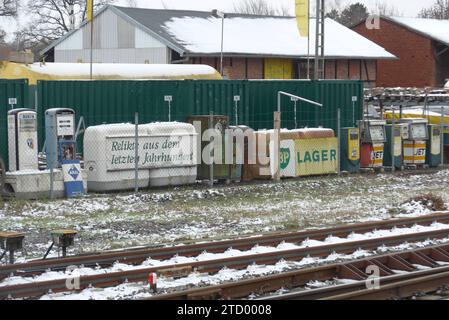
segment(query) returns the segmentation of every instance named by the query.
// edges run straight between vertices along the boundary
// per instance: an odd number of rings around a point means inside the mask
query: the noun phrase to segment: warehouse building
[[[364,22],[353,27],[353,30],[367,38],[377,43],[393,54],[397,56],[400,60],[377,60],[377,86],[388,87],[395,87],[399,86],[408,87],[441,87],[449,77],[449,20],[424,19],[418,18],[388,17],[383,16],[380,19],[380,28],[374,29],[368,29]]]
[[[99,63],[135,63],[164,64],[175,63],[206,64],[220,70],[221,40],[222,21],[208,12],[127,8],[108,5],[97,12],[94,19],[93,61]],[[223,74],[228,79],[307,79],[307,70],[308,42],[306,37],[300,37],[295,17],[276,17],[230,14],[224,19],[223,46],[224,63]],[[377,81],[377,60],[397,58],[378,45],[330,19],[326,19],[325,24],[325,79],[342,79],[363,80],[372,85]],[[46,61],[63,62],[90,62],[90,24],[84,23],[80,28],[69,33],[40,52]],[[314,33],[315,20],[311,20],[310,56],[314,55]]]

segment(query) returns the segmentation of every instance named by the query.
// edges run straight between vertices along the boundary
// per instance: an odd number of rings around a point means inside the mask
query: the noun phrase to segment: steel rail
[[[404,274],[382,277],[379,279],[380,283],[380,288],[378,289],[367,289],[367,284],[366,280],[362,280],[347,284],[338,285],[315,289],[296,292],[292,292],[278,295],[263,297],[256,300],[268,301],[271,300],[321,300],[345,300],[352,296],[357,296],[360,291],[364,290],[368,292],[376,292],[383,287],[381,286],[392,285],[398,285],[404,281],[408,281],[423,277],[436,275],[449,272],[449,266],[439,267],[439,268],[417,271]]]
[[[235,269],[243,269],[252,264],[260,264],[264,265],[273,264],[283,259],[285,260],[296,261],[308,256],[319,257],[326,257],[330,254],[335,252],[347,254],[352,253],[360,249],[376,249],[380,246],[390,246],[412,241],[422,241],[430,239],[436,239],[448,237],[449,233],[449,228],[439,230],[386,237],[340,243],[314,247],[308,247],[288,250],[234,257],[222,259],[203,261],[166,266],[152,267],[122,272],[115,272],[97,275],[87,276],[80,277],[80,289],[84,289],[90,286],[101,288],[108,287],[121,284],[125,282],[136,282],[145,281],[149,273],[154,273],[163,272],[160,270],[174,270],[182,268],[186,270],[196,271],[204,273],[216,273],[224,267]],[[60,279],[49,281],[31,283],[0,287],[0,299],[10,298],[30,297],[34,297],[43,295],[50,291],[55,293],[70,291],[66,285],[66,279]]]
[[[121,251],[107,252],[63,258],[31,261],[26,263],[0,266],[0,280],[12,275],[21,276],[33,276],[48,271],[61,271],[66,270],[68,266],[101,267],[105,267],[113,265],[116,262],[131,264],[139,264],[149,258],[161,260],[165,260],[177,255],[189,257],[196,256],[205,251],[212,253],[220,253],[224,252],[230,248],[241,250],[248,250],[257,245],[264,246],[274,246],[283,242],[294,243],[299,243],[307,239],[319,240],[323,240],[330,236],[341,237],[345,237],[353,233],[370,232],[368,231],[390,229],[396,227],[408,227],[416,224],[423,225],[429,225],[434,222],[445,223],[449,223],[449,213],[438,213],[420,217],[406,218],[340,226],[334,228],[309,230],[300,232],[278,233],[252,237],[212,242],[166,247],[154,247],[134,249],[125,251]]]
[[[438,272],[435,274],[424,275],[415,277],[401,281],[397,281],[383,286],[377,289],[371,289],[357,290],[352,292],[326,297],[321,300],[377,300],[400,299],[410,298],[415,295],[425,294],[437,291],[440,288],[449,286],[449,271],[445,269],[445,272]]]
[[[353,283],[289,293],[262,297],[256,300],[313,300],[366,288],[368,275],[364,273],[364,268],[369,265],[380,264],[391,265],[398,269],[409,272],[403,274],[381,275],[380,284],[385,285],[400,280],[409,279],[419,276],[431,275],[436,273],[449,271],[449,266],[442,267],[433,265],[435,269],[421,270],[406,267],[411,265],[405,261],[419,262],[420,257],[427,257],[422,263],[430,262],[434,259],[449,262],[449,245],[442,245],[433,247],[368,257],[344,263],[339,263],[287,272],[240,281],[226,283],[218,285],[175,292],[151,297],[145,300],[181,300],[204,299],[237,299],[246,298],[252,294],[266,295],[282,288],[291,290],[303,287],[310,281],[326,281],[336,279],[355,279]],[[402,261],[402,265],[398,264],[397,261]]]
[[[274,292],[282,288],[293,289],[303,287],[310,281],[326,281],[336,279],[357,279],[352,283],[327,287],[259,298],[261,300],[309,300],[318,299],[337,294],[351,292],[359,288],[366,288],[366,280],[369,275],[364,273],[363,269],[367,266],[377,264],[391,265],[398,269],[409,272],[398,275],[391,272],[391,276],[386,273],[379,280],[382,285],[400,280],[442,272],[449,271],[449,266],[442,267],[433,265],[435,269],[423,270],[414,269],[405,261],[428,263],[434,259],[449,262],[449,245],[441,245],[432,247],[368,257],[344,263],[339,263],[287,272],[240,281],[226,283],[218,285],[181,291],[160,295],[156,295],[144,300],[181,300],[204,299],[239,299],[246,298],[252,294],[263,295]],[[403,261],[399,265],[397,261]],[[419,260],[423,257],[428,259]]]

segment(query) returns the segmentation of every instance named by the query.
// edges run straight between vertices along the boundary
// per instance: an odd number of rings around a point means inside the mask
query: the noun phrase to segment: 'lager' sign
[[[295,141],[296,158],[296,176],[315,175],[337,173],[338,171],[338,142],[337,138],[322,138],[324,139],[298,140]]]

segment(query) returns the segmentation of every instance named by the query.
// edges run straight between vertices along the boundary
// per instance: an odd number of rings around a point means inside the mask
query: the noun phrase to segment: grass
[[[389,175],[368,176],[362,175],[316,177],[286,180],[279,184],[270,182],[217,186],[213,188],[218,194],[209,193],[210,187],[200,185],[176,188],[168,190],[161,189],[142,192],[136,196],[126,193],[103,195],[92,195],[80,200],[36,201],[12,200],[4,203],[0,213],[5,219],[0,219],[0,230],[11,229],[28,232],[32,235],[31,247],[47,242],[49,230],[59,228],[73,228],[79,230],[79,250],[89,251],[89,248],[119,248],[132,245],[143,245],[201,238],[237,236],[244,234],[289,230],[299,230],[312,227],[329,227],[339,224],[394,216],[403,202],[411,197],[432,194],[431,201],[436,209],[441,209],[441,204],[449,200],[449,171],[444,175],[435,177],[431,175],[397,177]],[[34,209],[35,215],[23,213]],[[198,194],[202,195],[209,194],[208,198],[199,198]],[[134,233],[126,233],[128,229]]]
[[[419,203],[425,207],[433,211],[445,211],[447,210],[447,206],[446,206],[442,197],[434,194],[430,193],[426,194],[420,195],[413,197],[404,203],[410,202],[414,202]]]

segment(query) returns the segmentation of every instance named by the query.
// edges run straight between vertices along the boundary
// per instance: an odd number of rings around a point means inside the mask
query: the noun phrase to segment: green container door
[[[221,133],[222,138],[221,145],[221,164],[214,164],[213,173],[214,179],[221,180],[227,180],[231,179],[231,164],[225,164],[225,146],[227,142],[223,139],[225,136],[225,130],[229,128],[229,120],[227,116],[214,115],[213,120],[212,127]],[[188,123],[194,124],[196,129],[201,133],[200,140],[204,132],[210,128],[210,116],[203,115],[205,116],[193,116],[186,119]],[[210,165],[203,163],[202,153],[206,146],[207,146],[211,143],[207,141],[201,141],[201,155],[199,155],[202,163],[198,166],[197,173],[197,180],[210,180]],[[199,129],[195,122],[199,123],[201,125],[201,129]],[[218,155],[214,159],[220,159]]]
[[[437,125],[428,125],[429,136],[429,140],[427,141],[426,156],[426,164],[432,167],[438,167],[441,163],[441,151],[442,153],[441,146],[441,127]]]
[[[353,127],[352,97],[357,95],[357,101],[354,106],[356,120],[360,120],[362,116],[363,92],[363,82],[330,80],[316,81],[300,80],[280,81],[214,80],[183,80],[163,81],[155,80],[151,81],[38,81],[38,115],[42,127],[45,109],[57,107],[74,109],[78,120],[80,116],[84,117],[87,126],[110,123],[134,122],[134,112],[139,112],[140,123],[168,120],[168,103],[163,100],[166,95],[172,95],[171,110],[171,121],[185,121],[187,117],[198,115],[207,115],[211,112],[229,117],[229,125],[235,125],[235,107],[234,96],[240,96],[237,107],[238,125],[246,125],[256,130],[273,128],[273,112],[277,110],[277,91],[284,91],[325,104],[322,109],[302,102],[297,104],[297,122],[299,127],[323,127],[337,129],[337,109],[341,108],[341,127]],[[282,128],[294,129],[294,118],[293,103],[288,97],[282,97]],[[43,143],[43,134],[39,142]]]
[[[384,166],[388,167],[392,167],[394,162],[395,169],[401,170],[403,166],[403,155],[402,142],[401,129],[401,125],[396,124],[393,131],[393,124],[387,124],[385,128],[386,130],[386,140],[384,150]],[[393,136],[394,138],[394,147],[393,144]]]
[[[7,112],[12,108],[9,103],[9,99],[15,99],[17,103],[13,108],[25,108],[29,107],[29,99],[28,80],[24,79],[14,80],[8,80],[0,79],[0,156],[3,160],[7,168],[9,167],[8,160],[8,145]]]

